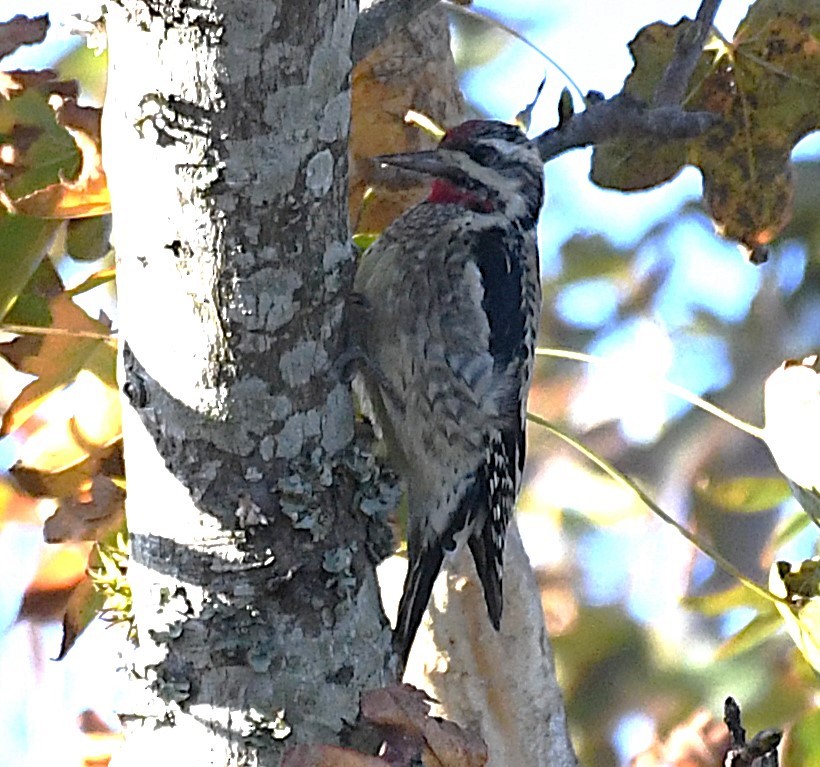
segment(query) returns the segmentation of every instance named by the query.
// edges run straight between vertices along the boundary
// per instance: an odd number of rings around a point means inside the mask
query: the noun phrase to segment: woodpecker
[[[394,221],[361,257],[348,310],[349,333],[357,362],[354,385],[365,412],[386,444],[388,456],[406,484],[409,508],[407,530],[409,565],[392,641],[403,669],[444,557],[467,539],[483,590],[490,623],[499,631],[502,614],[502,574],[506,530],[520,484],[525,454],[525,408],[531,379],[541,300],[536,224],[543,199],[543,164],[537,149],[517,127],[497,121],[470,120],[446,132],[436,150],[378,157],[380,162],[434,177],[429,197]]]

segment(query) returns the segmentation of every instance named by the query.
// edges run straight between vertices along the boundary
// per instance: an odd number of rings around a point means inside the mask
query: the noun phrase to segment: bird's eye
[[[484,144],[475,144],[469,148],[468,153],[471,158],[480,164],[486,166],[492,166],[500,164],[502,160],[498,150],[491,146]]]

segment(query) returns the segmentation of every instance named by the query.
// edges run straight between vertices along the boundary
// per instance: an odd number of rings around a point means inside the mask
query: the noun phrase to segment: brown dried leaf
[[[420,754],[424,765],[447,767],[481,767],[487,763],[488,757],[487,747],[478,735],[466,732],[455,723],[429,715],[429,699],[424,692],[405,684],[368,691],[362,696],[361,713],[364,718],[381,729],[385,738],[385,758],[392,764],[409,764]]]
[[[48,302],[48,315],[50,332],[37,333],[37,328],[32,328],[33,333],[21,335],[12,341],[0,344],[0,352],[18,371],[38,376],[50,375],[65,362],[65,358],[74,356],[74,347],[85,339],[105,344],[109,339],[110,327],[102,322],[91,318],[80,306],[73,302],[72,298],[76,291],[65,291],[60,284],[54,291],[47,285],[45,295]]]
[[[330,745],[307,745],[301,744],[287,749],[280,767],[389,767],[388,763],[382,759],[349,749]]]
[[[49,468],[45,469],[38,466],[25,465],[19,462],[9,470],[17,483],[28,495],[40,498],[63,498],[76,495],[98,474],[119,478],[124,477],[124,469],[121,437],[117,437],[113,444],[99,445],[89,445],[80,434],[75,434],[77,443],[82,443],[87,449],[84,456],[79,460],[63,466],[57,466],[55,461],[51,461]]]
[[[69,486],[72,480],[71,471],[77,468],[75,489],[81,484],[83,472],[88,478],[100,473],[116,478],[123,477],[122,461],[118,442],[121,438],[121,404],[118,392],[113,382],[104,382],[95,375],[82,373],[72,384],[72,397],[63,397],[62,404],[66,406],[59,412],[52,413],[48,419],[30,418],[18,433],[22,440],[18,453],[19,464],[41,474],[35,478],[31,473],[24,478],[56,497],[73,494],[74,488],[68,492],[58,492],[61,485]],[[90,463],[83,465],[92,455],[96,459],[102,458],[97,469]],[[112,447],[114,452],[106,453]]]
[[[18,614],[18,620],[28,619],[39,622],[62,621],[67,603],[73,589],[86,575],[89,555],[92,543],[74,543],[42,547],[36,574],[27,587]],[[41,528],[39,521],[35,527]]]
[[[0,533],[7,522],[16,522],[26,524],[39,525],[41,518],[38,512],[37,504],[32,498],[23,494],[10,482],[3,477],[0,481]]]
[[[122,748],[125,738],[124,732],[114,731],[93,711],[85,710],[78,720],[79,728],[83,734],[82,745],[82,767],[107,767],[116,753]]]
[[[122,747],[124,740],[124,733],[120,731],[115,731],[93,710],[87,709],[79,715],[77,722],[80,731],[84,736],[82,742],[82,767],[106,767],[115,753]]]
[[[739,26],[732,43],[713,41],[702,55],[684,104],[687,109],[713,111],[723,119],[700,137],[688,141],[663,139],[621,140],[597,147],[593,157],[592,179],[603,186],[625,190],[649,188],[669,180],[688,162],[703,171],[705,204],[721,233],[746,245],[752,261],[765,260],[765,246],[778,235],[791,217],[793,189],[790,155],[795,143],[820,125],[820,42],[820,5],[802,0],[757,0]],[[624,85],[624,92],[649,104],[674,50],[676,39],[692,22],[686,18],[673,27],[659,22],[643,28],[629,46],[636,64]]]
[[[0,346],[0,352],[21,371],[37,376],[36,380],[28,384],[4,413],[0,434],[6,435],[20,427],[42,404],[46,398],[72,381],[80,370],[92,364],[100,364],[102,369],[108,359],[113,363],[115,351],[103,338],[89,337],[82,334],[104,335],[108,330],[103,324],[92,319],[63,292],[54,298],[49,304],[54,326],[66,331],[74,331],[79,335],[57,334],[45,335],[39,343],[22,338]]]
[[[4,58],[24,45],[40,43],[44,40],[49,26],[49,20],[47,15],[31,18],[21,15],[17,15],[8,21],[0,23],[0,59]]]
[[[4,72],[0,72],[0,96],[6,99],[10,99],[14,94],[22,90],[22,88],[16,80],[8,73]]]
[[[93,477],[89,490],[79,496],[67,498],[58,507],[54,514],[45,521],[44,528],[44,540],[48,543],[58,543],[78,541],[98,541],[123,526],[125,492],[108,477],[101,475]]]
[[[59,124],[69,129],[80,131],[88,135],[98,146],[101,142],[101,109],[96,107],[81,107],[73,100],[64,100],[57,110],[57,120]]]
[[[366,720],[377,725],[397,726],[412,729],[421,729],[430,709],[430,700],[426,693],[408,684],[403,684],[367,691],[362,695],[361,714]]]
[[[67,99],[76,99],[79,94],[79,83],[75,80],[60,80],[57,71],[50,69],[42,69],[38,70],[14,70],[2,73],[2,78],[0,82],[0,87],[8,99],[13,93],[28,90],[35,90],[46,96],[57,95]]]
[[[52,546],[44,546],[36,574],[29,586],[28,591],[43,591],[60,590],[74,587],[84,576],[87,567],[91,544],[85,542]]]

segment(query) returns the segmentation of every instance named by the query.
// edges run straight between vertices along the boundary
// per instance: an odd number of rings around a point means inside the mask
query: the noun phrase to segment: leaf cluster
[[[92,544],[87,567],[74,571],[72,590],[62,609],[64,632],[60,656],[64,656],[81,632],[103,608],[127,613],[127,588],[121,583],[124,561],[113,553],[125,549],[124,480],[119,400],[116,379],[116,340],[107,317],[92,318],[76,299],[89,292],[113,288],[113,270],[109,243],[110,203],[100,156],[100,108],[78,106],[78,82],[51,69],[35,71],[0,72],[0,291],[0,355],[19,383],[16,392],[3,409],[0,435],[17,445],[8,500],[0,510],[0,523],[19,517],[14,509],[52,508],[44,527],[44,540],[55,548]],[[16,17],[0,26],[0,58],[11,54],[21,45],[42,42],[49,27],[48,17]],[[35,580],[34,589],[47,589],[49,583]],[[68,289],[65,274],[77,284]]]

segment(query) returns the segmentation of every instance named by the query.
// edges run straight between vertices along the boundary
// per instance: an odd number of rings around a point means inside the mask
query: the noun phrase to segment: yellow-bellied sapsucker
[[[531,378],[541,298],[536,226],[543,199],[543,165],[539,152],[517,127],[499,122],[473,120],[449,130],[435,150],[375,158],[382,162],[435,177],[429,197],[394,221],[362,256],[347,314],[357,367],[354,385],[367,413],[386,443],[390,458],[406,483],[409,503],[408,536],[409,565],[394,635],[394,647],[404,666],[444,557],[465,538],[473,556],[492,625],[499,630],[502,613],[502,573],[506,528],[515,503],[525,456],[525,408]]]

